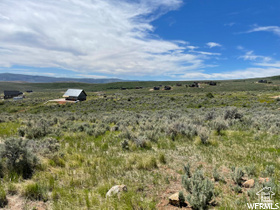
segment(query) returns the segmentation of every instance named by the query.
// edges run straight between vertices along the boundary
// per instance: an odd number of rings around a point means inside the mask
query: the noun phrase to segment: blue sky
[[[229,0],[225,1],[215,0],[90,0],[21,0],[1,0],[0,5],[0,74],[5,72],[62,77],[116,78],[139,80],[193,80],[236,79],[280,75],[280,0]]]

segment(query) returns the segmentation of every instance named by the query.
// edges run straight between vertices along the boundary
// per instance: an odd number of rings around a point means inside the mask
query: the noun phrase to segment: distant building
[[[34,91],[32,90],[26,90],[27,93],[32,93]]]
[[[209,85],[214,86],[216,86],[216,82],[211,81],[210,80]]]
[[[13,90],[4,90],[4,99],[7,99],[16,97],[23,94],[22,92]]]
[[[189,85],[189,87],[199,87],[199,83],[197,82],[192,83],[194,84]]]
[[[164,86],[164,90],[171,90],[171,86]]]
[[[80,89],[68,89],[63,96],[66,99],[64,100],[78,101],[76,100],[82,101],[86,100],[87,95],[84,90]]]
[[[153,89],[156,90],[160,90],[160,87],[155,86]]]
[[[259,80],[258,83],[267,83],[267,80]]]

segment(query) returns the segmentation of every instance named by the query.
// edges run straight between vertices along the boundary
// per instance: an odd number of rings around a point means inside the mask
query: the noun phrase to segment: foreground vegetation
[[[280,95],[278,79],[271,84],[257,84],[250,81],[237,81],[219,82],[217,86],[204,85],[200,88],[177,87],[174,82],[138,83],[134,86],[142,85],[144,89],[130,89],[122,91],[114,88],[124,87],[133,88],[133,83],[97,85],[83,84],[89,95],[87,101],[74,104],[61,105],[54,103],[44,103],[48,100],[61,97],[62,93],[71,84],[28,84],[34,91],[21,101],[6,100],[0,102],[0,175],[1,179],[0,196],[0,207],[9,207],[8,199],[17,196],[24,201],[22,208],[31,208],[42,204],[51,209],[156,209],[164,206],[172,193],[182,191],[181,198],[186,200],[193,208],[202,209],[210,208],[223,209],[247,209],[246,203],[259,201],[255,194],[265,186],[269,186],[275,194],[275,202],[280,200],[279,180],[280,176],[280,113],[280,99],[271,97]],[[128,191],[118,196],[105,199],[107,192],[113,185],[126,184]],[[174,85],[171,91],[150,91],[153,85],[166,84]],[[255,179],[255,185],[251,188],[245,188],[242,184],[249,179]],[[259,178],[268,178],[266,182],[259,182]],[[17,84],[19,88],[26,88],[25,84]],[[72,86],[78,87],[79,83]],[[10,87],[15,83],[9,83]]]

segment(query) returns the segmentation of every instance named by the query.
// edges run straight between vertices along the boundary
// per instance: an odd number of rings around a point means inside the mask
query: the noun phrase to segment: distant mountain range
[[[37,76],[18,74],[4,73],[0,73],[0,82],[19,82],[38,83],[45,83],[64,82],[70,82],[89,83],[104,83],[121,82],[130,81],[128,80],[123,80],[115,78],[102,79],[82,78],[61,78],[55,77],[41,76]]]

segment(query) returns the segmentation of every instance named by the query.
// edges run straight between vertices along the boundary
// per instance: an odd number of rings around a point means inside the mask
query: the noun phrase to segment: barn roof
[[[85,90],[79,89],[68,89],[63,96],[64,97],[77,97],[83,92],[87,97],[87,94],[83,91]]]
[[[22,94],[22,92],[13,90],[4,90],[4,95],[8,96],[7,95],[13,96],[17,95],[15,96]]]

